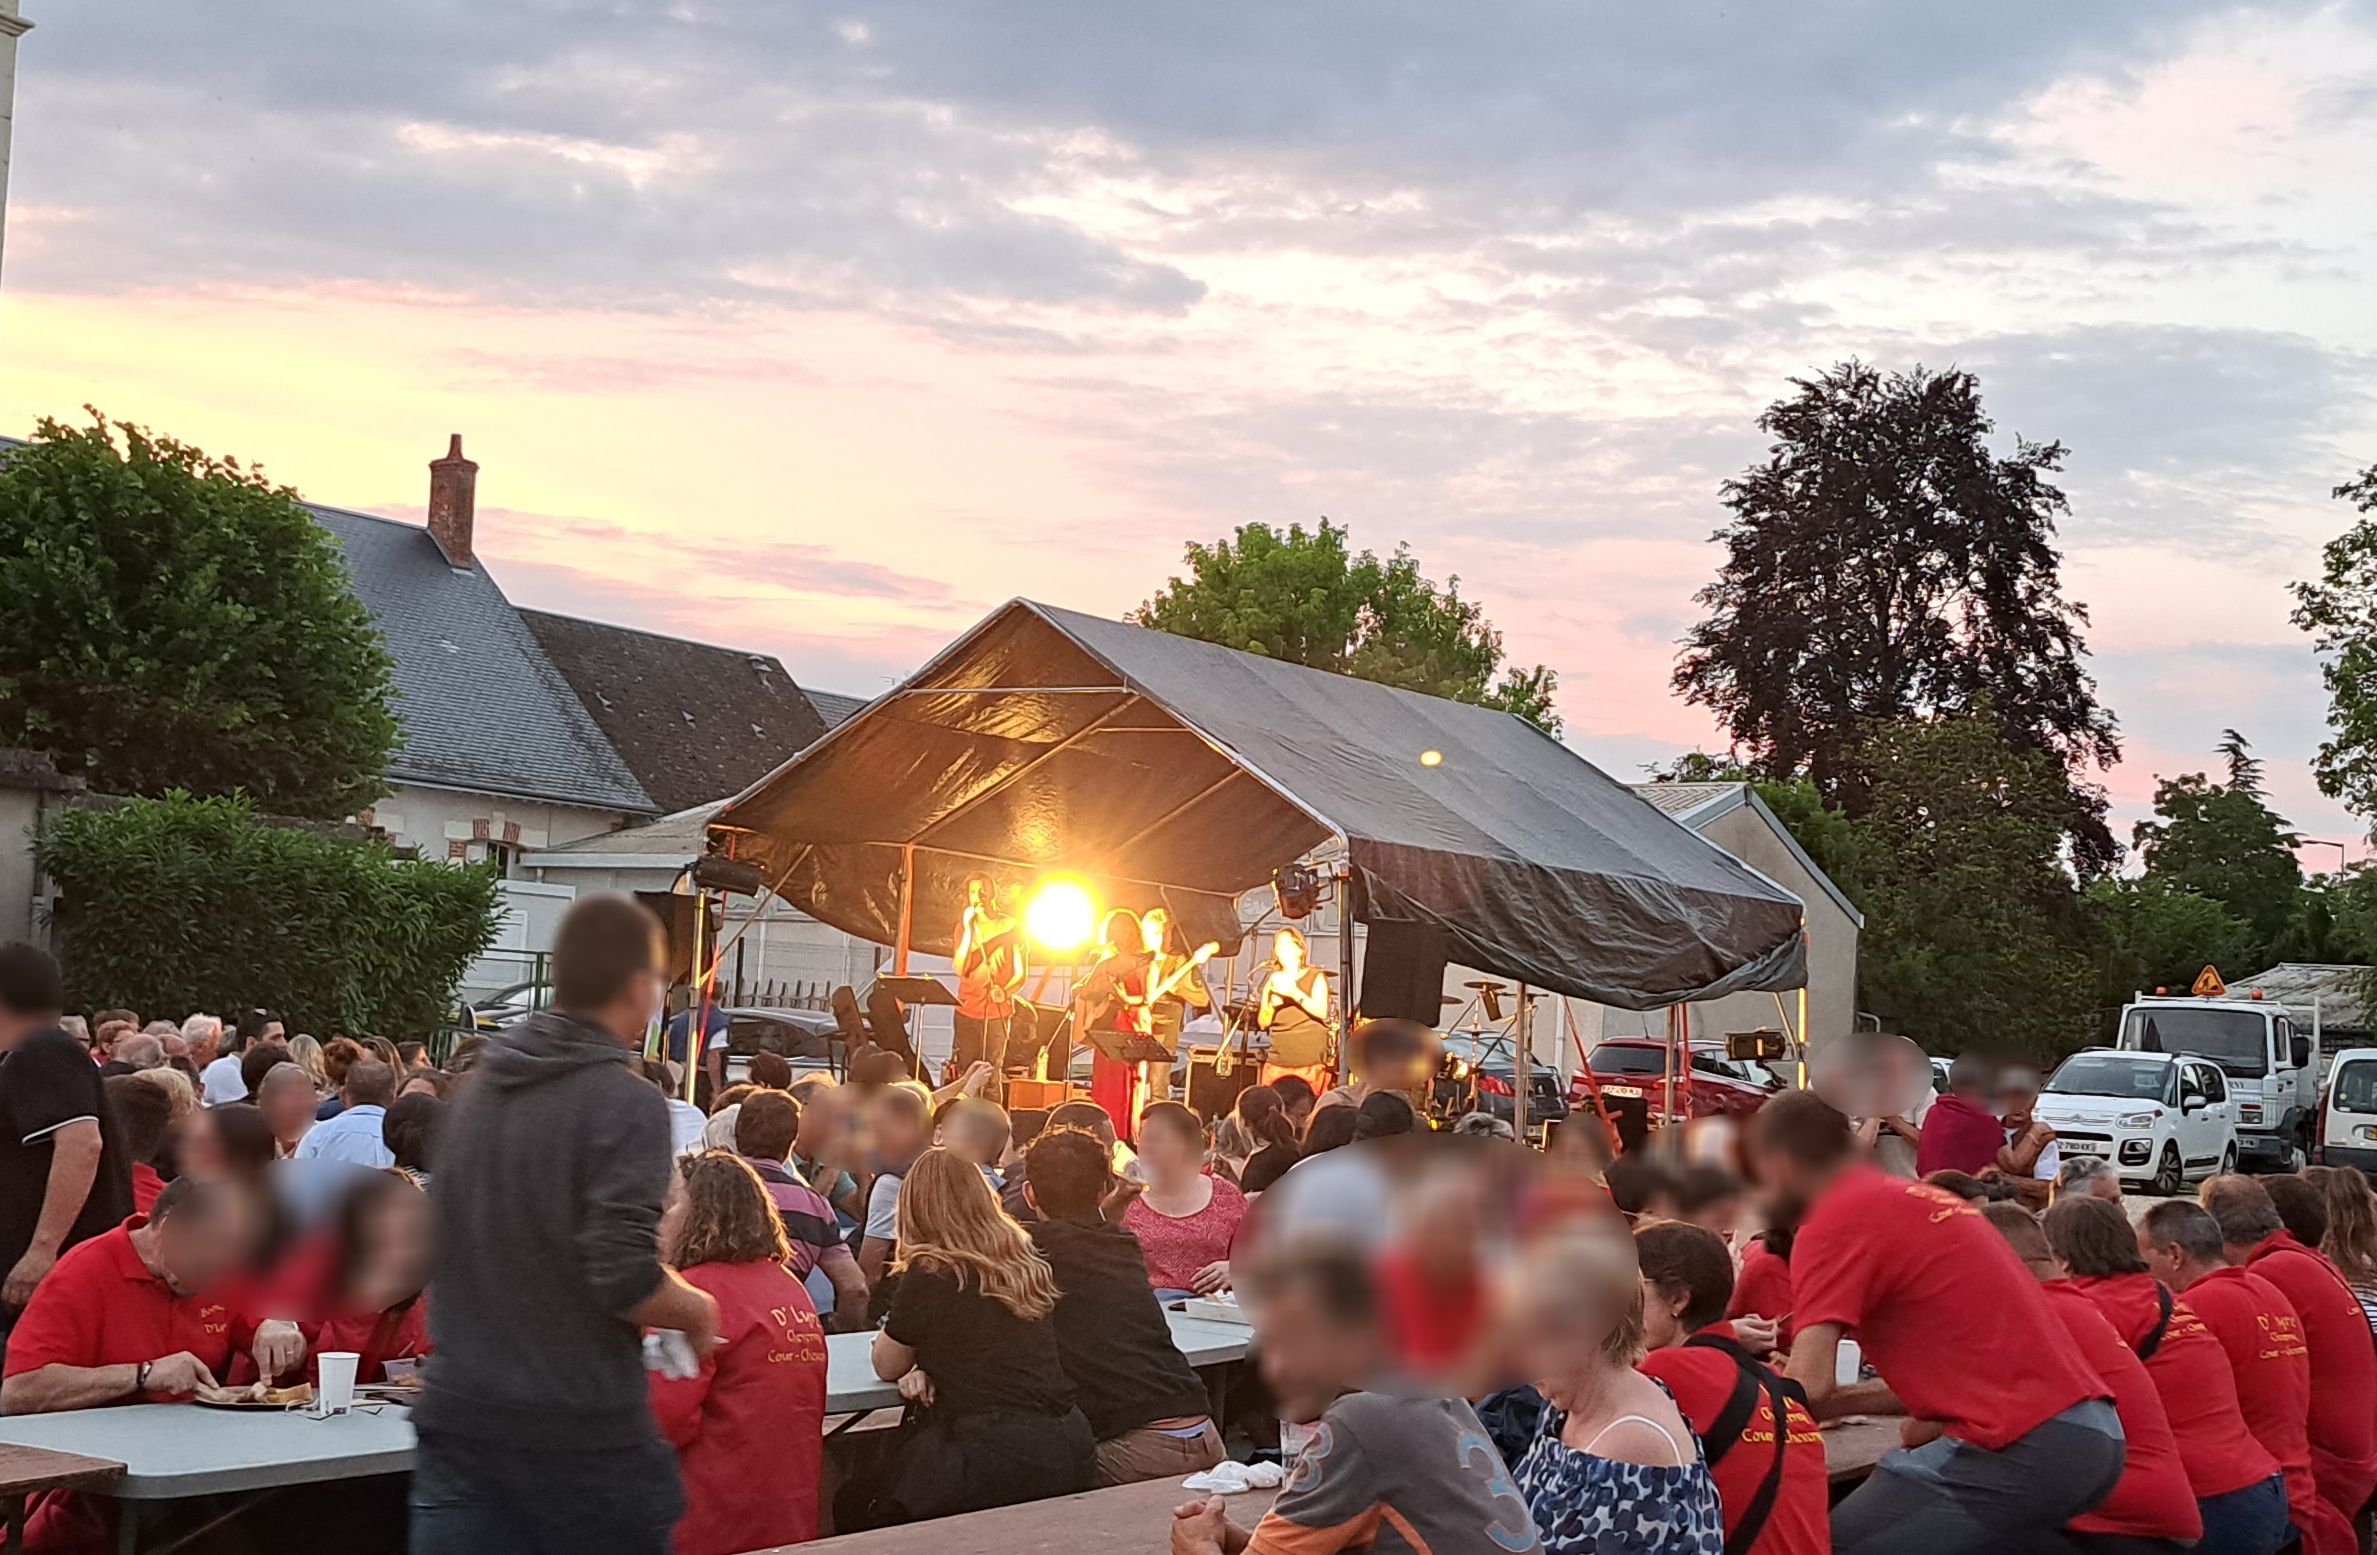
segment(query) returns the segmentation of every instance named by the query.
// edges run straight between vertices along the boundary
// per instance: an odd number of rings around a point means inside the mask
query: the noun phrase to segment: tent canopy
[[[1326,844],[1350,862],[1357,918],[1430,924],[1450,937],[1455,962],[1561,993],[1632,1009],[1803,983],[1800,902],[1678,824],[1518,717],[1024,601],[1006,604],[911,678],[725,806],[713,837],[755,863],[789,902],[859,937],[896,944],[905,911],[914,948],[946,954],[967,874],[980,869],[1077,871],[1119,906],[1170,905],[1190,939],[1237,939],[1236,897]],[[913,856],[914,901],[903,903],[903,861]]]

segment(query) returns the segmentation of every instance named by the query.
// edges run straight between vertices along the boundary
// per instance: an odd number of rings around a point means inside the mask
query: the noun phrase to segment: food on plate
[[[200,1403],[219,1405],[282,1408],[310,1405],[315,1399],[311,1383],[300,1383],[280,1388],[261,1381],[243,1387],[231,1388],[218,1386],[197,1388],[195,1396]]]

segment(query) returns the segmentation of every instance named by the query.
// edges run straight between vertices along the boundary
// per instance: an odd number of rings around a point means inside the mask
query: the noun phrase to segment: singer
[[[1269,1035],[1269,1054],[1259,1078],[1264,1085],[1283,1075],[1297,1075],[1311,1084],[1316,1094],[1327,1091],[1333,1083],[1329,1054],[1331,994],[1326,974],[1309,962],[1308,941],[1298,928],[1282,927],[1274,937],[1273,970],[1262,983],[1256,1014],[1257,1027]]]
[[[977,1061],[989,1063],[995,1080],[1004,1074],[1005,1055],[1016,997],[1028,974],[1028,951],[1021,910],[1021,886],[1012,879],[996,883],[989,875],[969,874],[964,883],[966,902],[956,929],[952,959],[959,978],[959,1002],[953,1018],[953,1068],[962,1075]]]

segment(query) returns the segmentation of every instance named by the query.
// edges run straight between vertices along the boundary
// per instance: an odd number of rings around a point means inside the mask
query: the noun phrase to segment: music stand
[[[1175,1049],[1152,1037],[1137,1032],[1093,1031],[1086,1034],[1086,1039],[1093,1048],[1110,1059],[1128,1064],[1157,1063],[1169,1066],[1176,1056]]]
[[[886,975],[878,977],[875,984],[900,1000],[903,1004],[913,1006],[927,1005],[956,1006],[959,1002],[958,996],[936,977],[928,975],[914,975],[902,976]]]

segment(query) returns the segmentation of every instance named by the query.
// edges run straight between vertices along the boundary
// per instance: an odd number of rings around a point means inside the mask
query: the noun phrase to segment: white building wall
[[[613,831],[630,819],[621,812],[398,783],[391,793],[356,817],[360,823],[381,828],[398,846],[415,848],[422,859],[479,862],[489,857],[491,850],[508,849],[512,857]]]

